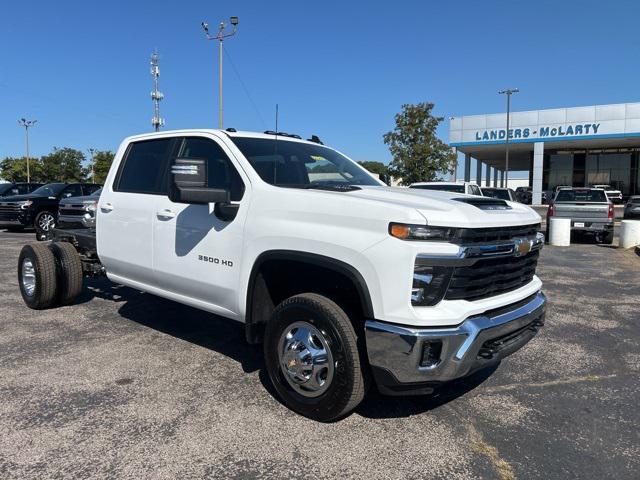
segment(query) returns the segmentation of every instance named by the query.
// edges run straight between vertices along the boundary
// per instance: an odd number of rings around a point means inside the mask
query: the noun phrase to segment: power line
[[[258,108],[256,104],[250,94],[231,57],[226,47],[223,47],[229,61],[247,97],[249,101],[260,120],[264,129],[266,130],[268,129],[267,125]]]

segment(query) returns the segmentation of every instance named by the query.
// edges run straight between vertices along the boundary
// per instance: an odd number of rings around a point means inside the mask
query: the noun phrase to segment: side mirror
[[[191,159],[177,158],[171,166],[169,192],[169,197],[172,202],[179,203],[200,204],[219,203],[226,204],[230,202],[230,190],[222,189],[207,188],[207,181],[206,160],[202,159]]]

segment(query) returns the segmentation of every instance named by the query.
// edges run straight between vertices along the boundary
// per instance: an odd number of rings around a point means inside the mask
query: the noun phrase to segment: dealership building
[[[619,104],[514,112],[510,114],[508,138],[509,152],[509,171],[529,171],[529,184],[533,190],[533,203],[540,204],[542,192],[552,190],[559,185],[582,187],[597,184],[607,184],[622,191],[624,197],[640,193],[640,103]],[[507,122],[506,113],[453,117],[450,121],[450,145],[465,156],[465,181],[476,180],[479,185],[503,185],[506,166],[506,152]],[[476,159],[476,172],[471,171],[471,159]]]

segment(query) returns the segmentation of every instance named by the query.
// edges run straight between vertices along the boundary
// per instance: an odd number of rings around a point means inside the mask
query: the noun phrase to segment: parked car
[[[614,188],[609,185],[604,184],[602,185],[593,185],[592,188],[603,189],[609,199],[615,204],[623,202],[623,197],[621,191]]]
[[[315,420],[330,421],[346,415],[363,400],[367,384],[375,384],[383,394],[398,395],[432,393],[435,386],[496,364],[525,345],[544,324],[546,300],[535,270],[542,243],[539,215],[527,206],[488,199],[415,189],[390,188],[344,155],[315,141],[305,141],[290,135],[198,129],[128,137],[118,150],[98,202],[95,229],[53,229],[53,243],[23,246],[18,262],[18,284],[25,303],[34,310],[70,303],[81,292],[83,274],[105,274],[112,281],[242,322],[249,343],[263,343],[266,370],[277,393],[289,408]]]
[[[526,204],[532,204],[532,187],[517,187],[515,191],[515,195],[518,202]],[[484,192],[484,187],[483,190]]]
[[[553,202],[549,205],[547,215],[547,239],[549,235],[550,218],[571,218],[571,231],[593,235],[597,241],[606,244],[611,244],[614,236],[614,207],[607,197],[604,189],[588,188],[561,188],[557,192]]]
[[[51,183],[42,186],[28,194],[0,198],[0,224],[4,224],[12,228],[34,227],[38,238],[43,239],[51,229],[55,227],[59,202],[64,198],[88,195],[96,191],[101,185],[83,183]]]
[[[0,183],[0,198],[10,196],[21,195],[30,193],[44,184],[38,183],[17,182],[15,183]]]
[[[451,192],[482,196],[482,191],[475,183],[467,182],[418,182],[410,185],[409,188],[429,190],[447,191]]]
[[[633,219],[640,218],[640,195],[636,196],[631,196],[625,205],[624,212],[624,219]]]
[[[57,220],[57,226],[60,228],[72,229],[70,228],[95,228],[95,216],[97,205],[100,195],[102,189],[100,188],[89,196],[73,197],[62,199],[59,204]]]
[[[516,202],[517,200],[515,192],[509,188],[484,187],[481,189],[483,196],[487,197],[496,198],[504,200]]]

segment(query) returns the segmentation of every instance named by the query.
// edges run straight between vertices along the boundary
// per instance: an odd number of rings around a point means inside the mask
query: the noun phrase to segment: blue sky
[[[204,39],[199,23],[206,18],[212,26],[234,14],[240,17],[238,34],[224,44],[253,101],[249,100],[227,56],[225,60],[225,127],[263,131],[274,127],[275,103],[280,107],[280,129],[308,136],[313,133],[357,160],[391,160],[381,135],[393,128],[393,117],[403,103],[434,101],[437,115],[450,116],[504,111],[504,98],[495,93],[501,88],[516,86],[522,91],[513,98],[514,110],[640,101],[640,38],[637,27],[640,2],[630,1],[356,1],[351,2],[251,1],[112,1],[106,2],[32,0],[28,2],[3,2],[0,28],[0,157],[24,155],[24,137],[16,120],[22,116],[39,120],[31,134],[32,153],[40,156],[55,147],[115,149],[124,136],[151,130],[152,104],[149,95],[152,82],[148,65],[149,56],[156,47],[161,56],[161,88],[166,97],[161,106],[166,128],[217,127],[217,45]],[[438,132],[447,140],[447,121]]]

